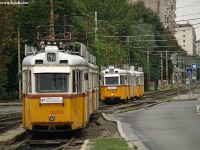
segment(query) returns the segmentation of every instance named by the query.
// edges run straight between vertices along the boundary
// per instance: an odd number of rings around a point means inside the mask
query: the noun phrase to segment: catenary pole
[[[19,101],[21,101],[21,74],[20,76],[21,68],[21,64],[20,51],[20,40],[21,42],[20,37],[20,31],[18,27],[18,68],[19,82]]]

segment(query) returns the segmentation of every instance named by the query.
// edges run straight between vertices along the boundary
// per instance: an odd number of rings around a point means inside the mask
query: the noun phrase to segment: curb
[[[84,141],[83,145],[82,145],[80,150],[87,150],[88,142],[89,144],[89,139],[88,139]]]
[[[127,141],[128,146],[132,149],[133,149],[133,145],[132,145],[130,141],[129,143],[129,140],[126,135],[122,129],[121,122],[117,120],[111,120],[108,118],[107,117],[105,113],[102,113],[103,117],[108,121],[112,122],[116,122],[118,131],[121,137],[125,139],[125,141]]]
[[[103,118],[107,120],[108,121],[112,122],[116,122],[118,131],[121,137],[124,138],[130,148],[133,149],[133,144],[132,146],[131,142],[129,142],[129,140],[126,135],[123,131],[121,126],[121,122],[117,120],[111,120],[107,117],[105,113],[102,113]],[[88,148],[89,139],[88,139],[86,140],[85,140],[81,148],[81,150],[88,150],[87,146]]]
[[[126,140],[129,147],[134,150],[134,149],[141,150],[149,150],[142,142],[142,140],[141,142],[139,138],[138,140],[138,138],[134,133],[134,144],[131,143],[130,140],[124,132],[122,128],[121,122],[117,120],[113,120],[109,119],[108,118],[105,113],[102,113],[103,117],[107,120],[109,121],[113,121],[117,123],[117,127],[121,137],[125,139]]]

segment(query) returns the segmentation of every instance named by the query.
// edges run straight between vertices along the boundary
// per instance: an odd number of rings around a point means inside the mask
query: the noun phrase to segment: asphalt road
[[[142,109],[143,110],[115,114],[111,117],[116,120],[120,120],[122,124],[122,128],[129,139],[132,143],[137,143],[139,139],[145,145],[147,149],[154,150],[200,150],[200,100],[194,101],[184,101],[164,103],[155,106],[150,108]],[[145,149],[140,147],[139,145],[140,149]]]

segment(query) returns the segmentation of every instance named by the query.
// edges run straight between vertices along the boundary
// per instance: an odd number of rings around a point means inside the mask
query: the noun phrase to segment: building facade
[[[178,42],[178,43],[182,48],[183,49],[190,55],[195,55],[196,53],[196,35],[195,30],[191,24],[187,23],[188,24],[177,24],[177,26],[176,26],[174,34]]]
[[[200,40],[197,40],[196,43],[196,54],[200,56]]]
[[[134,3],[138,1],[143,1],[146,7],[150,8],[151,9],[157,13],[158,13],[159,16],[161,21],[166,29],[167,28],[174,30],[172,29],[174,29],[176,24],[175,22],[176,14],[175,15],[176,7],[176,0],[129,0],[129,3]]]

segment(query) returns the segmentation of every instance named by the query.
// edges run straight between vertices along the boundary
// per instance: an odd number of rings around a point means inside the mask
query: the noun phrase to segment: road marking
[[[196,105],[197,113],[200,114],[200,105]]]

